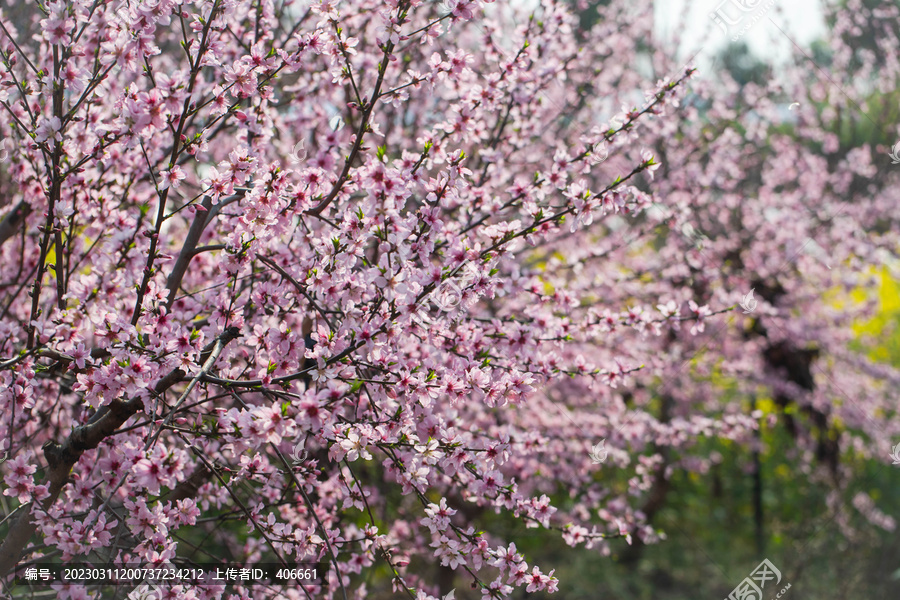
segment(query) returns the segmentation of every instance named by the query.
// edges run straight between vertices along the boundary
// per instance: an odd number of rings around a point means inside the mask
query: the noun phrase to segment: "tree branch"
[[[69,473],[85,451],[96,448],[104,439],[112,434],[132,416],[143,409],[143,403],[138,397],[127,401],[116,399],[109,403],[101,417],[93,422],[76,428],[62,444],[47,442],[43,448],[48,464],[48,470],[44,481],[48,484],[49,496],[41,503],[41,509],[47,511],[57,499],[68,481]],[[0,546],[0,575],[5,575],[17,564],[28,541],[36,529],[36,524],[32,520],[33,506],[13,524],[6,538]]]
[[[24,201],[20,201],[0,222],[0,247],[9,239],[13,237],[28,215],[31,211],[31,207]]]
[[[48,464],[48,470],[44,480],[48,485],[49,494],[41,504],[41,509],[47,511],[58,498],[67,483],[71,470],[85,452],[98,447],[103,440],[113,434],[130,418],[145,407],[139,397],[128,400],[115,399],[108,404],[100,408],[87,424],[75,428],[62,444],[47,442],[43,448]],[[11,571],[21,558],[23,552],[36,527],[32,519],[33,505],[11,526],[6,538],[0,545],[0,577]],[[155,391],[160,394],[173,385],[184,375],[176,376],[172,372],[159,381],[155,387]]]
[[[170,309],[174,301],[190,262],[195,255],[195,249],[209,220],[209,212],[212,207],[212,198],[206,195],[200,205],[206,210],[196,212],[191,226],[167,281],[166,288],[169,292],[165,308]]]

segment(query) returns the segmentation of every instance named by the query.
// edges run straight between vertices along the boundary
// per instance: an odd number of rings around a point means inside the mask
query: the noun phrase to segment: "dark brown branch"
[[[645,516],[646,523],[651,524],[655,516],[664,505],[667,496],[671,488],[671,481],[665,474],[671,462],[671,448],[652,445],[654,453],[659,453],[662,457],[662,461],[655,467],[652,485],[646,500],[641,509]],[[639,536],[635,536],[632,544],[621,553],[620,563],[633,568],[641,558],[646,544]],[[661,396],[660,416],[659,423],[667,423],[671,422],[671,410],[675,400],[670,394],[666,393]]]
[[[16,234],[20,226],[24,223],[25,219],[31,211],[31,207],[25,201],[20,201],[0,222],[0,246]]]
[[[143,409],[143,403],[138,397],[127,401],[116,399],[111,402],[96,421],[76,428],[62,444],[47,442],[43,448],[48,464],[48,470],[44,480],[48,485],[49,496],[41,503],[41,509],[46,511],[53,505],[68,482],[69,473],[85,451],[96,448],[107,437],[112,434],[133,415]],[[21,558],[21,554],[36,528],[36,524],[32,520],[32,507],[12,525],[6,538],[0,547],[0,576],[10,572]]]
[[[199,489],[212,478],[213,473],[204,464],[200,464],[188,478],[178,483],[164,499],[173,503],[188,498],[193,498],[198,493]]]
[[[209,211],[212,207],[212,198],[206,195],[201,205],[205,210],[196,212],[191,226],[167,281],[166,287],[169,293],[166,305],[167,310],[171,308],[189,264],[195,253],[196,247],[208,222]]]
[[[342,171],[328,196],[322,200],[315,206],[305,211],[305,214],[316,216],[320,215],[332,202],[340,192],[349,177],[349,173],[363,146],[364,135],[370,130],[369,124],[373,111],[381,96],[381,90],[385,77],[387,68],[390,63],[390,56],[394,48],[394,42],[388,41],[384,48],[382,60],[378,68],[378,75],[372,95],[371,101],[367,103],[363,100],[363,113],[361,121],[356,133],[356,138],[350,153],[346,158]],[[402,4],[399,12],[403,10]]]
[[[233,326],[228,328],[216,338],[208,355],[204,360],[203,364],[199,373],[191,379],[189,383],[163,421],[159,428],[148,443],[146,447],[150,447],[156,440],[164,429],[171,421],[176,413],[193,389],[202,378],[207,375],[212,368],[226,346],[232,341],[240,336],[240,331],[238,327]]]
[[[78,427],[60,444],[51,441],[46,443],[43,448],[48,467],[44,482],[48,484],[48,495],[41,504],[41,509],[47,511],[58,498],[68,481],[71,470],[85,452],[98,447],[103,440],[113,434],[130,418],[144,408],[143,403],[138,397],[127,400],[116,399],[100,408],[87,424]],[[0,546],[0,576],[7,574],[15,567],[37,526],[32,520],[33,505],[12,525],[6,538]],[[159,395],[183,377],[183,371],[176,377],[172,372],[158,382],[154,389]]]

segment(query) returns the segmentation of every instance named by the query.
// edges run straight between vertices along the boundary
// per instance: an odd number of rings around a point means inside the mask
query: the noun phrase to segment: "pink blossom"
[[[168,170],[162,170],[159,174],[160,178],[159,189],[162,190],[166,189],[171,185],[172,189],[176,189],[181,185],[181,181],[186,178],[186,173],[182,170],[180,166],[176,165]]]
[[[586,3],[539,2],[531,9],[466,0],[423,2],[317,0],[289,19],[271,2],[90,2],[6,2],[19,21],[0,28],[6,67],[1,69],[3,202],[0,211],[0,453],[3,499],[36,509],[13,553],[20,564],[34,548],[56,548],[65,562],[91,553],[121,565],[184,559],[211,530],[228,557],[253,562],[278,551],[286,561],[336,561],[313,598],[382,594],[381,572],[391,557],[394,596],[437,597],[431,571],[443,564],[493,600],[559,588],[542,551],[519,551],[525,529],[606,560],[632,542],[665,543],[665,533],[645,509],[673,477],[706,479],[733,466],[706,449],[724,440],[736,453],[758,450],[759,439],[792,440],[791,477],[842,490],[861,487],[849,464],[883,464],[898,428],[887,391],[900,380],[896,367],[872,359],[865,325],[880,311],[875,294],[859,302],[825,302],[821,294],[861,296],[886,284],[900,246],[895,216],[898,177],[884,137],[849,136],[834,125],[855,110],[835,89],[897,90],[900,79],[894,67],[900,13],[879,7],[833,5],[826,16],[830,82],[798,52],[763,89],[718,70],[715,82],[678,63],[645,19],[622,19],[634,9],[630,0],[602,2],[593,26],[577,16]],[[884,499],[858,495],[849,502],[871,528],[895,528]],[[803,414],[784,435],[785,419],[747,406],[764,395],[787,414]],[[166,588],[172,598],[215,598],[222,591],[185,586]],[[753,314],[735,311],[735,301],[753,289],[760,302]],[[609,441],[612,460],[599,465],[590,455],[599,440]],[[234,596],[270,600],[282,592],[253,587]],[[785,117],[777,99],[801,98],[803,110]],[[853,32],[855,24],[878,23],[862,46]],[[830,489],[829,506],[841,515],[848,498]],[[83,585],[58,590],[61,597],[86,597]]]

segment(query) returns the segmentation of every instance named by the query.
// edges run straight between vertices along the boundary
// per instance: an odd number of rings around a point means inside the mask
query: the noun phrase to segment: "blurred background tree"
[[[570,600],[680,600],[725,597],[766,557],[782,571],[782,581],[777,589],[767,588],[767,600],[790,582],[789,597],[827,599],[896,597],[900,591],[900,539],[895,532],[875,528],[856,510],[829,511],[830,482],[816,481],[802,461],[791,458],[796,441],[780,420],[767,421],[770,415],[783,417],[785,412],[802,428],[813,429],[812,416],[791,406],[782,407],[763,391],[756,397],[742,399],[762,413],[759,453],[721,439],[709,439],[700,453],[720,457],[706,475],[676,469],[654,510],[653,525],[667,538],[662,543],[646,546],[617,544],[611,558],[566,546],[557,534],[539,529],[526,529],[511,519],[485,514],[498,534],[523,540],[518,549],[537,562],[555,567],[561,588],[556,596],[522,593],[521,598],[561,597]],[[836,134],[840,144],[829,156],[829,164],[845,157],[849,150],[865,144],[884,150],[894,144],[900,119],[900,90],[871,90],[860,110],[826,111],[830,103],[809,98],[796,100],[812,107],[821,130]],[[900,366],[900,285],[884,271],[879,289],[855,289],[850,295],[852,302],[876,298],[880,307],[876,318],[855,324],[853,349],[887,365]],[[841,460],[850,460],[859,478],[840,491],[844,506],[851,506],[859,491],[867,493],[887,515],[900,515],[900,468],[885,468],[885,462],[853,457],[852,451]],[[741,89],[751,83],[764,88],[774,75],[774,67],[754,54],[745,42],[728,44],[713,60]],[[854,32],[853,47],[877,53],[876,34],[885,35],[884,24],[874,21]],[[571,0],[582,28],[590,28],[599,22],[598,8],[610,5],[609,0],[590,2]],[[807,59],[826,72],[834,66],[827,42],[812,42]],[[627,487],[627,476],[607,468],[598,475],[611,488]],[[713,378],[724,400],[734,400],[734,381],[721,374]],[[770,134],[800,138],[791,119],[770,127]],[[827,296],[836,308],[848,300],[836,290]],[[552,497],[554,505],[564,506],[570,501],[563,490]],[[743,127],[736,122],[715,124],[715,130]],[[456,598],[474,597],[475,592],[457,590]],[[832,30],[837,23],[831,11],[825,21]],[[881,0],[863,0],[865,5],[873,8]],[[849,10],[846,0],[835,8]],[[655,398],[662,407],[665,398]]]

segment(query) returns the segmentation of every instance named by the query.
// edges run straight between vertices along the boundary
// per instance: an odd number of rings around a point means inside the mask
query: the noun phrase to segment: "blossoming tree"
[[[869,383],[898,376],[846,351],[846,323],[866,309],[833,314],[817,301],[823,285],[859,285],[872,261],[894,251],[897,239],[885,225],[895,193],[873,182],[865,148],[842,153],[814,122],[756,152],[771,137],[762,125],[711,132],[709,122],[738,119],[739,107],[714,97],[705,120],[697,114],[703,88],[680,105],[693,70],[652,52],[658,73],[648,78],[617,57],[646,51],[650,3],[613,2],[590,31],[580,30],[567,4],[548,0],[529,10],[481,1],[347,1],[148,0],[119,3],[61,0],[41,5],[11,0],[0,14],[0,128],[8,158],[0,170],[0,452],[6,456],[0,575],[41,558],[120,565],[223,561],[328,563],[321,585],[163,585],[169,598],[436,597],[451,591],[454,573],[484,598],[557,589],[557,578],[490,530],[491,511],[558,533],[570,544],[609,554],[611,545],[659,540],[652,524],[672,468],[704,471],[712,460],[690,450],[699,437],[718,436],[753,445],[760,418],[743,401],[719,402],[708,373],[721,368],[738,380],[744,400],[764,385],[782,404],[798,403],[815,426],[793,425],[812,465],[817,441],[839,487],[839,455],[868,435],[881,443],[898,432],[884,395]],[[809,262],[783,269],[813,230],[834,259],[834,271]],[[96,586],[54,584],[61,598],[100,597]],[[757,89],[745,101],[771,123],[773,104]],[[759,312],[747,317],[731,309],[754,286]],[[608,486],[600,468],[628,473],[625,487]],[[826,355],[833,361],[814,382],[810,368]],[[839,391],[866,396],[857,403],[834,403]],[[684,236],[690,225],[704,232],[709,244]],[[229,553],[210,557],[207,537]],[[827,436],[840,416],[840,440]]]

